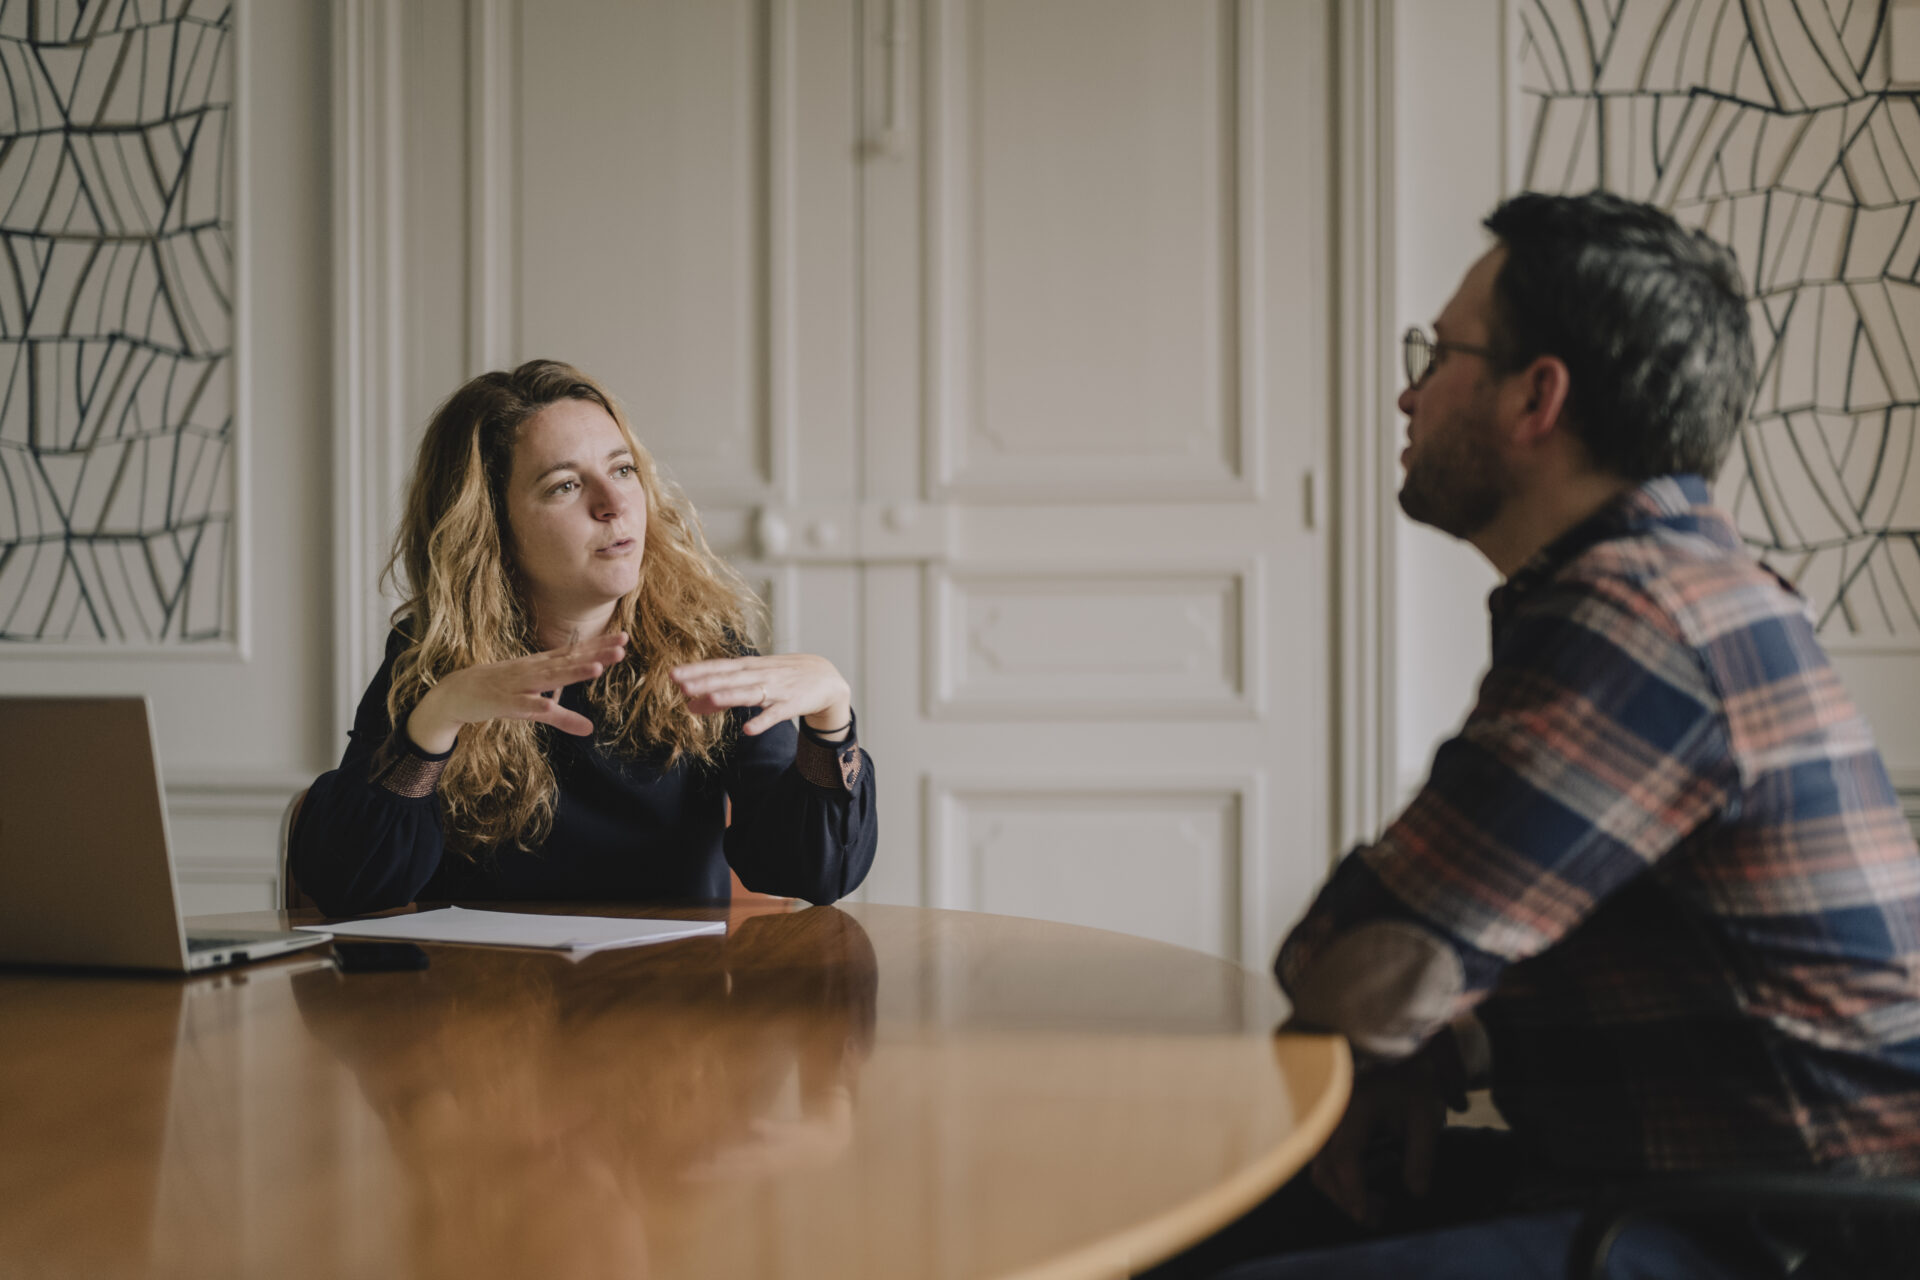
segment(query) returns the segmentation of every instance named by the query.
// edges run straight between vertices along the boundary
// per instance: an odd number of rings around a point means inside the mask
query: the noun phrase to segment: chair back
[[[298,889],[291,872],[290,861],[290,837],[308,789],[302,788],[292,796],[284,811],[281,819],[278,858],[278,874],[276,883],[277,907],[283,910],[292,910],[312,906],[312,901]]]

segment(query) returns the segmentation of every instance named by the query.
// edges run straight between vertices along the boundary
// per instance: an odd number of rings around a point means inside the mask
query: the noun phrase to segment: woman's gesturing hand
[[[461,669],[442,678],[419,702],[406,723],[407,734],[418,748],[429,754],[440,754],[452,748],[460,726],[488,720],[510,718],[540,721],[579,737],[594,731],[589,719],[559,705],[558,691],[567,685],[595,678],[626,656],[627,634],[615,632],[522,658]]]
[[[689,707],[697,714],[714,714],[736,707],[750,706],[764,709],[743,726],[743,733],[755,736],[786,720],[804,716],[810,727],[831,737],[851,722],[851,696],[849,684],[828,659],[811,654],[784,654],[703,661],[676,667],[671,674],[689,700]]]

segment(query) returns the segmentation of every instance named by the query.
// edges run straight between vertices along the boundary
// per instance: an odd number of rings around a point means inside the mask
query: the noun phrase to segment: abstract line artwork
[[[193,645],[232,640],[235,634],[232,147],[232,15],[228,0],[0,0],[0,431],[0,642],[100,647]]]
[[[1920,295],[1920,95],[1889,89],[1886,0],[1516,0],[1521,92],[1515,173],[1527,189],[1566,192],[1604,188],[1660,205],[1736,249],[1751,293],[1761,384],[1743,435],[1715,488],[1751,545],[1809,596],[1824,637],[1905,648],[1920,640]]]

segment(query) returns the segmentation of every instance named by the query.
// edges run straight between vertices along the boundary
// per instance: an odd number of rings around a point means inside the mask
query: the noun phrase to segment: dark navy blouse
[[[329,915],[355,914],[423,900],[562,900],[715,901],[729,897],[729,864],[749,889],[823,903],[843,897],[863,882],[877,847],[873,762],[852,738],[830,743],[786,723],[753,738],[735,733],[719,764],[662,766],[659,759],[622,757],[586,738],[539,726],[560,792],[550,834],[531,851],[508,844],[467,856],[446,852],[435,785],[449,754],[429,757],[390,724],[386,708],[393,664],[407,642],[395,631],[382,666],[361,701],[340,767],[317,778],[307,795],[289,840],[293,881]],[[582,684],[563,689],[560,704],[599,723]],[[754,712],[733,710],[736,728]]]

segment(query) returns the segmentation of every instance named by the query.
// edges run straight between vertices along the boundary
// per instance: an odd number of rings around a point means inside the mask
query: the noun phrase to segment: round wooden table
[[[525,951],[433,946],[426,972],[341,975],[320,950],[202,978],[0,971],[0,1275],[259,1277],[833,1277],[1120,1276],[1164,1258],[1252,1205],[1312,1156],[1343,1111],[1351,1072],[1339,1039],[1274,1031],[1286,1011],[1269,977],[1181,948],[1091,929],[970,913],[851,905],[733,916],[727,935],[569,958]],[[591,913],[724,917],[725,910],[621,911],[595,905]],[[279,912],[218,920],[268,928]]]

